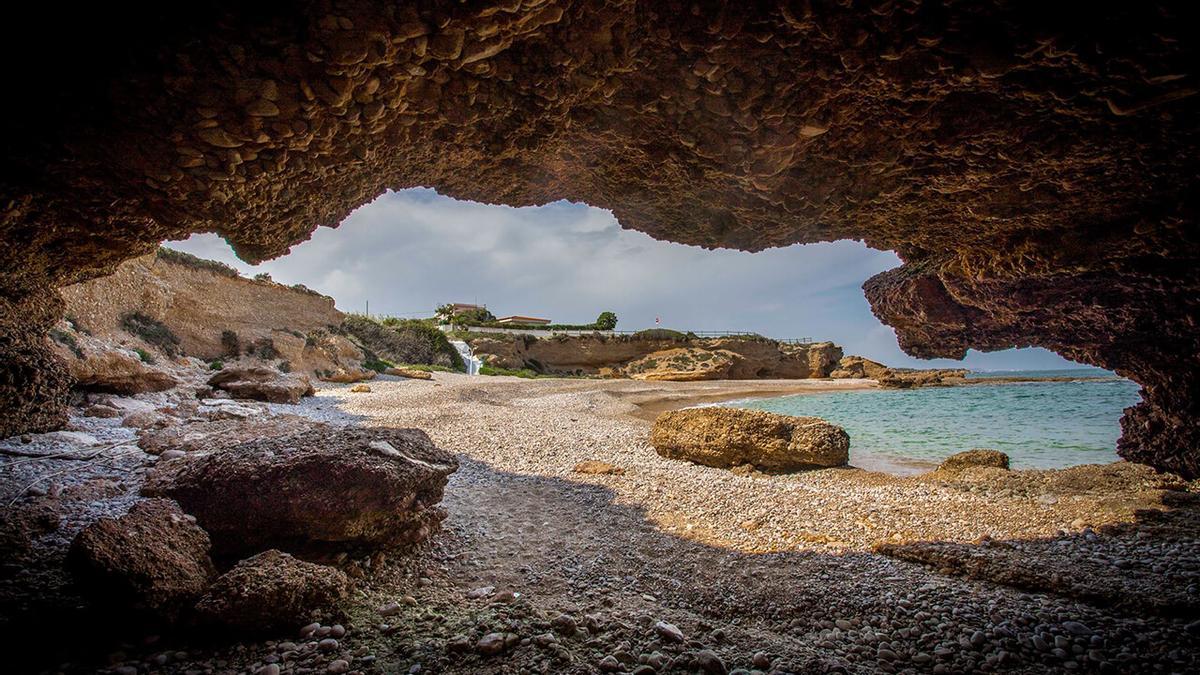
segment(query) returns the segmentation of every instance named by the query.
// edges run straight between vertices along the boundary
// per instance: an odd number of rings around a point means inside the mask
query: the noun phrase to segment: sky
[[[512,208],[451,199],[423,187],[388,193],[353,212],[338,228],[319,228],[309,240],[293,247],[289,255],[254,266],[242,262],[220,236],[205,233],[166,246],[232,265],[247,276],[267,271],[279,283],[302,284],[333,297],[340,310],[390,315],[428,317],[438,305],[451,302],[484,303],[497,317],[515,314],[548,318],[558,323],[590,323],[603,310],[617,313],[619,330],[637,330],[657,325],[678,330],[754,332],[777,338],[807,337],[839,343],[847,354],[861,355],[896,367],[967,367],[982,370],[1070,368],[1078,365],[1040,348],[987,353],[971,351],[964,361],[915,359],[900,351],[893,331],[873,316],[860,288],[868,277],[901,264],[893,252],[874,250],[857,241],[799,245],[753,253],[702,248],[658,241],[642,233],[622,229],[610,211],[563,201],[537,207]]]

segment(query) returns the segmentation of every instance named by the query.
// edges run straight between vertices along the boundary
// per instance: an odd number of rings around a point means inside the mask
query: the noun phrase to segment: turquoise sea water
[[[792,415],[821,417],[845,428],[851,438],[850,459],[852,465],[898,473],[910,473],[922,470],[954,453],[973,448],[993,448],[1009,454],[1013,468],[1051,468],[1116,461],[1115,443],[1120,434],[1119,422],[1123,409],[1138,402],[1138,385],[1104,371],[1073,370],[1067,371],[1017,371],[970,374],[974,378],[1014,377],[1082,377],[1086,379],[902,390],[867,390],[806,394],[723,404]]]

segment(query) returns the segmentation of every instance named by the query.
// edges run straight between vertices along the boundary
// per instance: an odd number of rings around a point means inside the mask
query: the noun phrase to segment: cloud
[[[589,322],[602,310],[617,312],[622,330],[652,327],[659,316],[664,326],[686,330],[728,330],[777,336],[835,340],[848,351],[896,365],[927,365],[900,352],[893,332],[873,317],[860,288],[864,280],[901,262],[892,252],[874,250],[854,241],[791,246],[754,253],[699,248],[654,240],[645,234],[622,229],[611,212],[565,201],[521,209],[448,199],[427,188],[390,192],[355,211],[337,229],[321,228],[285,257],[252,267],[237,259],[217,235],[197,235],[170,247],[231,264],[247,275],[265,271],[279,282],[304,284],[333,296],[343,311],[362,311],[369,301],[372,313],[429,316],[437,305],[447,302],[485,302],[495,313],[543,316],[562,322]],[[1044,350],[1013,350],[999,354],[970,354],[966,363],[979,368],[1061,367],[1068,362]]]

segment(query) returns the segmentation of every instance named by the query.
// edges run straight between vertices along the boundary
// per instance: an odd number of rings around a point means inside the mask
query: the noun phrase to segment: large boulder
[[[307,378],[297,375],[285,374],[271,368],[259,366],[232,366],[222,369],[208,380],[209,385],[226,391],[235,398],[244,398],[276,403],[298,403],[301,398],[315,393],[311,383]]]
[[[76,537],[69,550],[67,561],[83,593],[102,604],[132,610],[172,621],[199,598],[216,574],[209,555],[210,538],[175,502],[165,499],[150,499],[135,504],[128,513],[118,518],[104,518],[84,528]]]
[[[266,436],[210,453],[196,453],[156,465],[143,489],[144,494],[174,498],[212,535],[214,550],[222,556],[243,557],[272,547],[321,560],[336,552],[411,544],[423,540],[438,527],[445,514],[438,505],[449,475],[458,468],[452,454],[437,448],[423,431],[411,429],[342,429],[319,424],[305,432],[279,437]]]
[[[649,441],[660,455],[673,459],[683,459],[711,467],[732,468],[749,464],[760,470],[770,472],[784,472],[846,465],[848,460],[849,438],[844,430],[819,418],[811,417],[796,417],[758,411],[716,407],[705,407],[666,412],[658,416]]]
[[[249,632],[296,629],[315,619],[326,618],[337,613],[337,604],[349,594],[351,583],[347,576],[338,569],[299,560],[286,553],[271,549],[242,561],[217,579],[196,605],[196,611],[203,620],[231,629]]]
[[[943,473],[956,474],[968,468],[977,467],[995,468],[1005,470],[1009,469],[1009,458],[1005,453],[990,449],[972,449],[951,455],[939,465],[938,471]]]
[[[829,373],[829,378],[842,379],[879,379],[889,374],[890,369],[883,364],[855,355],[849,355],[840,359],[835,369]]]

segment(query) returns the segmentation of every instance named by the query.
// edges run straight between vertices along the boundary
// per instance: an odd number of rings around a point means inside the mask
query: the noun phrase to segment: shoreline
[[[763,380],[717,380],[685,383],[661,382],[654,384],[691,385],[679,391],[664,389],[645,391],[623,392],[617,391],[611,392],[619,398],[633,404],[637,408],[629,414],[633,418],[652,423],[663,412],[690,407],[701,404],[830,392],[867,390],[880,388],[875,380],[854,378],[840,379]],[[697,392],[696,385],[707,385]]]

